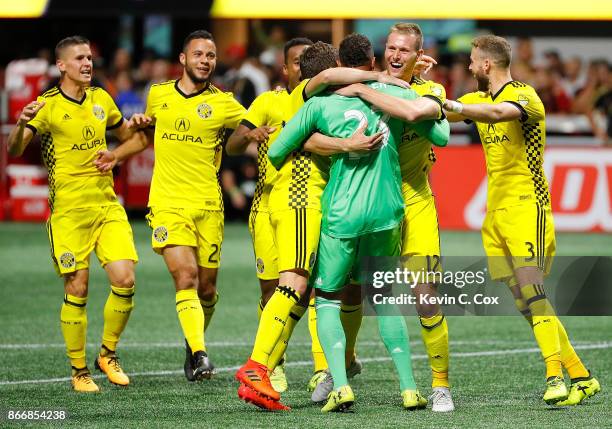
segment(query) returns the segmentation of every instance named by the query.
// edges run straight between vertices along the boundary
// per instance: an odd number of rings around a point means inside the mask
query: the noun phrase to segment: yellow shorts
[[[249,228],[252,238],[256,264],[257,278],[264,280],[279,279],[278,260],[278,251],[274,239],[274,232],[271,223],[269,212],[251,212],[249,220]]]
[[[529,203],[488,211],[485,218],[482,229],[483,246],[488,257],[491,279],[500,280],[512,277],[516,268],[531,266],[536,266],[542,269],[545,275],[549,273],[556,248],[553,217],[550,207],[537,204]]]
[[[106,206],[74,209],[58,213],[52,213],[47,222],[47,230],[51,248],[53,262],[58,275],[64,275],[78,270],[89,269],[89,257],[92,251],[95,252],[102,266],[114,261],[123,260],[129,260],[138,261],[131,228],[124,208],[118,204],[113,204]]]
[[[224,226],[224,216],[222,211],[214,211],[201,209],[183,208],[173,208],[151,207],[149,213],[146,218],[153,231],[151,241],[153,250],[160,255],[165,247],[170,245],[177,246],[187,246],[195,248],[198,266],[209,268],[218,268],[220,264],[220,256]]]
[[[404,221],[402,227],[401,256],[403,262],[406,267],[413,271],[417,271],[424,270],[428,272],[437,272],[441,270],[440,263],[440,257],[441,253],[438,220],[434,197],[429,195],[429,197],[405,206],[404,213]]]
[[[274,231],[274,239],[278,252],[278,268],[279,272],[295,269],[302,269],[311,273],[314,266],[319,242],[321,218],[321,211],[317,209],[303,209],[291,209],[273,212],[270,215],[271,224]]]

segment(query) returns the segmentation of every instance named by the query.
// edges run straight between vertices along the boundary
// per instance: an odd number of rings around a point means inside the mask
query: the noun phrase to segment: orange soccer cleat
[[[273,400],[266,396],[262,395],[245,384],[241,383],[240,387],[238,389],[238,395],[240,399],[247,403],[250,403],[262,409],[269,411],[286,411],[290,410],[290,407],[284,405],[278,401]]]
[[[249,387],[259,393],[275,401],[280,401],[280,394],[276,391],[273,388],[270,381],[267,368],[263,365],[256,362],[249,358],[246,364],[241,367],[235,374],[235,378],[243,384]]]

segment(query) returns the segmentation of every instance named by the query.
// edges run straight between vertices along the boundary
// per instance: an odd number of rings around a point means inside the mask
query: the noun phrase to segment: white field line
[[[4,344],[0,344],[0,350],[19,350],[65,348],[65,343],[26,343]],[[471,345],[505,345],[532,344],[533,340],[516,341],[508,340],[466,340],[464,341],[450,341],[450,346]],[[184,343],[171,341],[167,342],[131,342],[122,342],[119,348],[180,348],[184,347]],[[254,342],[242,341],[212,341],[205,344],[210,347],[252,347]],[[358,341],[358,346],[372,347],[377,346],[383,347],[383,342],[374,340],[368,340],[364,341]],[[290,342],[290,346],[296,346],[301,347],[306,346],[310,346],[311,342],[301,341]],[[96,344],[88,344],[86,347],[94,349],[100,346]],[[410,345],[416,345],[421,344],[421,340],[413,340]],[[573,344],[581,344],[581,342],[573,342]],[[592,344],[588,342],[582,342],[582,344]]]
[[[531,348],[500,350],[495,350],[471,352],[458,352],[452,353],[452,358],[463,358],[517,354],[540,353],[539,348]],[[39,384],[61,382],[66,382],[70,381],[70,377],[57,378],[30,380],[4,381],[0,381],[0,386],[28,384]],[[183,374],[183,370],[160,370],[156,371],[136,372],[129,373],[130,376],[143,377],[148,377]],[[600,342],[602,343],[579,344],[575,345],[574,348],[580,350],[607,349],[612,348],[612,342]],[[359,358],[362,363],[391,361],[390,357],[382,356],[384,357],[364,358]],[[285,366],[294,367],[310,366],[313,363],[309,360],[307,361],[301,361],[287,362]],[[240,366],[216,368],[217,373],[236,371]],[[427,355],[419,354],[413,354],[412,358],[416,360],[427,359]],[[101,374],[97,374],[92,378],[102,378],[106,376]]]

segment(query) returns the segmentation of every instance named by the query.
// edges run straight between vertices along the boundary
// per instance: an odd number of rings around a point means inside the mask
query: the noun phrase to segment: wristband
[[[450,100],[447,100],[446,105],[447,103],[447,110],[459,114],[461,114],[463,109],[463,104],[459,102]]]

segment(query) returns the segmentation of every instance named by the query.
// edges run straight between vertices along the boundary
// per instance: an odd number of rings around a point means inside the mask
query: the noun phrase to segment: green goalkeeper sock
[[[340,300],[330,300],[316,296],[315,302],[317,318],[317,329],[319,340],[322,346],[334,383],[334,390],[349,384],[346,374],[345,356],[346,340],[340,317]]]
[[[392,358],[398,374],[400,383],[400,390],[403,391],[407,389],[416,389],[416,385],[413,374],[411,359],[411,352],[409,340],[409,335],[403,315],[384,315],[395,312],[388,309],[379,312],[381,306],[376,306],[378,325],[380,335],[387,350]]]

